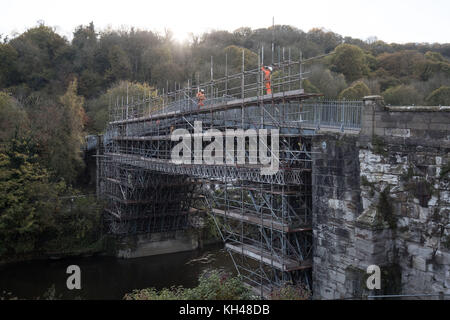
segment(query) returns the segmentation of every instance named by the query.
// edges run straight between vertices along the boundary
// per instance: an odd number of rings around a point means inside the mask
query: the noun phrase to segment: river
[[[199,275],[208,268],[221,269],[234,273],[234,266],[228,253],[220,245],[210,245],[201,250],[131,259],[125,259],[103,256],[96,256],[84,258],[70,258],[58,260],[40,260],[16,263],[0,266],[0,296],[6,296],[10,293],[20,299],[43,299],[51,297],[57,299],[122,299],[125,293],[128,293],[135,289],[141,289],[150,287],[161,288],[181,285],[185,287],[193,287],[197,285]],[[69,290],[66,286],[67,277],[66,270],[69,265],[79,265],[81,272],[81,290]]]

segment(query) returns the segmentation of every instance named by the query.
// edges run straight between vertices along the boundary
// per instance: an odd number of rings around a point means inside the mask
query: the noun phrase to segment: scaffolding
[[[343,130],[356,130],[360,127],[362,103],[357,101],[316,101],[320,95],[305,93],[302,87],[304,61],[281,60],[273,67],[278,71],[272,82],[272,94],[265,94],[263,76],[261,69],[264,59],[260,51],[257,69],[245,70],[245,57],[243,52],[241,73],[213,79],[213,65],[211,59],[211,82],[194,85],[189,80],[187,86],[169,93],[165,92],[130,99],[116,98],[109,110],[110,121],[103,139],[104,151],[101,168],[102,194],[108,203],[106,209],[111,232],[119,234],[165,232],[189,227],[189,215],[200,200],[213,218],[238,272],[258,295],[268,297],[273,289],[288,283],[311,288],[312,246],[312,169],[311,138],[320,128],[327,127]],[[245,143],[250,142],[253,134],[266,130],[276,129],[279,133],[278,171],[270,175],[261,174],[262,162],[251,164],[252,150],[230,154],[224,150],[222,163],[196,163],[194,151],[187,163],[176,164],[171,161],[171,152],[177,143],[171,137],[175,129],[182,129],[195,136],[198,121],[202,123],[202,130],[215,129],[221,131],[243,129],[248,133]],[[200,108],[194,95],[202,88],[206,93],[205,105]],[[257,144],[265,143],[269,154],[273,155],[273,136],[264,141]],[[237,150],[237,142],[233,140],[233,150]],[[201,141],[202,150],[209,142]],[[258,161],[262,155],[256,154]]]

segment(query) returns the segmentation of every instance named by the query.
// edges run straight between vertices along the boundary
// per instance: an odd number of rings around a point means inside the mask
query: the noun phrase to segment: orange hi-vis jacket
[[[204,93],[203,93],[199,91],[196,96],[198,100],[198,106],[204,106],[204,103],[203,103],[206,98]]]
[[[261,69],[264,73],[264,81],[267,95],[272,93],[271,88],[271,71],[263,66]]]

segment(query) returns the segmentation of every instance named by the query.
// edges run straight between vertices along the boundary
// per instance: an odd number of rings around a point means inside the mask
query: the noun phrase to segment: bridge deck
[[[162,119],[164,118],[179,117],[185,116],[191,114],[198,114],[207,113],[226,110],[230,109],[257,105],[261,103],[278,102],[285,100],[302,99],[309,99],[307,98],[322,96],[321,94],[305,94],[303,88],[298,90],[294,90],[277,93],[269,95],[250,97],[242,99],[236,99],[229,101],[224,101],[213,105],[200,108],[195,108],[185,111],[181,110],[163,113],[141,117],[130,119],[114,121],[110,122],[110,124],[114,124],[129,123],[145,121]]]
[[[245,164],[241,165],[231,164],[216,164],[212,165],[202,164],[177,164],[173,163],[168,159],[162,159],[148,158],[136,155],[116,153],[105,153],[105,156],[111,157],[112,161],[125,164],[131,164],[137,167],[172,174],[179,174],[194,177],[222,180],[226,178],[230,181],[234,179],[250,181],[262,183],[272,183],[282,185],[302,185],[306,184],[303,178],[303,172],[311,172],[310,168],[301,168],[283,167],[281,163],[278,171],[272,175],[261,175],[261,169],[265,166],[256,164],[257,165]]]

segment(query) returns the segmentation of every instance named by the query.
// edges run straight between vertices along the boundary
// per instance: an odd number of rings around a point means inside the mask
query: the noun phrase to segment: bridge
[[[366,289],[360,287],[365,269],[370,263],[382,266],[391,277],[399,277],[398,270],[417,277],[417,285],[402,284],[407,293],[427,291],[425,277],[433,276],[432,286],[445,289],[445,274],[448,263],[429,270],[417,263],[412,265],[407,261],[428,261],[428,247],[437,240],[418,243],[420,230],[425,230],[431,236],[437,226],[429,224],[425,214],[413,215],[418,209],[443,213],[438,236],[444,239],[449,234],[448,210],[450,203],[446,182],[437,176],[426,175],[440,195],[438,199],[417,194],[411,184],[418,183],[423,193],[427,183],[419,172],[445,172],[449,153],[449,107],[386,107],[379,96],[367,97],[362,101],[327,101],[303,90],[303,61],[281,60],[275,67],[271,95],[264,92],[264,79],[259,67],[246,71],[243,58],[241,73],[214,78],[205,83],[190,83],[172,92],[151,93],[143,97],[118,97],[110,107],[108,127],[99,147],[99,192],[106,202],[106,216],[110,232],[117,235],[146,234],[166,234],[190,228],[200,222],[193,217],[205,212],[212,217],[239,274],[256,294],[266,298],[275,290],[287,283],[297,284],[312,289],[316,298],[347,298],[361,295]],[[407,236],[392,231],[394,221],[404,221],[405,212],[412,212],[406,227],[412,226]],[[195,96],[200,88],[206,91],[205,105],[199,107]],[[173,149],[181,146],[183,156],[175,162]],[[228,132],[242,132],[244,139],[229,138]],[[397,197],[394,208],[386,205],[395,201],[385,190],[396,190],[392,197]],[[277,171],[265,172],[275,161]],[[411,174],[416,182],[401,182]],[[443,259],[450,259],[448,251],[442,250]],[[396,247],[403,248],[405,255],[399,256]],[[415,165],[427,169],[411,172]],[[214,161],[202,161],[208,153]],[[224,137],[226,144],[214,144]],[[422,248],[411,253],[409,248]]]
[[[273,289],[286,283],[299,284],[312,289],[312,162],[311,137],[323,130],[342,132],[358,132],[360,128],[362,101],[330,101],[316,100],[321,95],[306,93],[302,88],[302,61],[281,61],[274,66],[278,76],[272,78],[272,94],[265,94],[263,76],[260,68],[245,71],[244,58],[241,72],[205,83],[195,84],[167,93],[138,98],[118,98],[110,108],[110,120],[103,141],[103,154],[101,162],[101,193],[107,202],[106,210],[110,232],[121,235],[175,231],[190,228],[190,214],[205,209],[213,218],[238,272],[258,295],[268,296]],[[249,145],[253,133],[276,129],[278,133],[277,171],[272,174],[262,174],[261,153],[251,165],[252,150],[246,148],[242,153],[214,150],[223,159],[209,163],[195,161],[195,154],[189,155],[188,161],[178,164],[172,163],[171,152],[180,139],[171,139],[172,133],[182,129],[193,135],[198,134],[195,127],[200,120],[203,130],[217,130],[224,133],[228,130],[246,130],[245,145]],[[274,136],[265,141],[260,139],[258,145],[268,147],[265,156],[273,154]],[[200,88],[206,91],[204,106],[199,107],[195,97]],[[232,150],[239,150],[238,140],[233,138]],[[207,146],[207,141],[200,141],[201,150]]]

